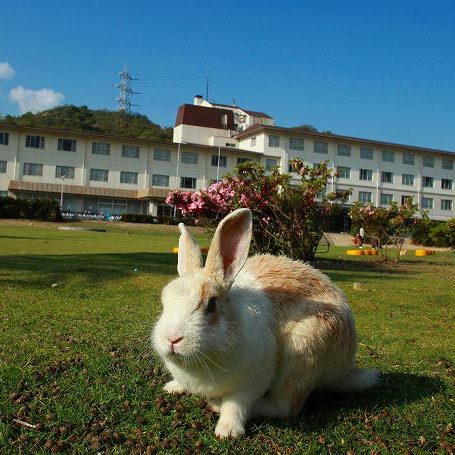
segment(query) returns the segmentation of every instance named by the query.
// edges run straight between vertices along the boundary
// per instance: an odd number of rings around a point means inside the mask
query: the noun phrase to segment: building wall
[[[309,166],[327,160],[333,169],[342,166],[350,168],[350,178],[338,178],[329,184],[327,190],[352,189],[351,204],[359,199],[360,192],[371,192],[373,204],[381,205],[381,194],[390,194],[399,205],[403,196],[412,196],[421,207],[422,198],[432,198],[434,203],[433,209],[427,209],[431,218],[438,219],[447,219],[455,217],[455,155],[432,152],[406,151],[397,146],[389,147],[385,150],[394,152],[394,163],[382,160],[382,148],[372,145],[374,159],[363,159],[360,154],[361,144],[351,141],[338,142],[329,138],[317,139],[304,133],[292,137],[304,138],[304,150],[291,150],[289,144],[290,133],[273,132],[272,136],[280,136],[279,147],[272,147],[269,142],[269,131],[260,131],[239,141],[239,148],[198,147],[193,145],[172,143],[159,144],[145,141],[61,132],[39,132],[25,127],[20,129],[8,128],[0,125],[0,132],[9,132],[9,145],[0,145],[0,160],[8,161],[6,173],[0,173],[0,194],[6,194],[10,180],[62,184],[61,179],[55,176],[56,165],[75,167],[74,179],[66,178],[64,183],[86,187],[124,189],[135,190],[154,187],[164,189],[181,188],[181,177],[196,178],[196,189],[206,188],[214,181],[222,178],[226,173],[234,170],[238,158],[248,158],[256,160],[265,167],[268,159],[274,159],[284,172],[288,172],[288,161],[294,158],[302,158]],[[98,206],[105,199],[69,196],[64,201],[73,201],[72,205],[81,210],[91,205]],[[26,134],[45,136],[45,149],[25,147]],[[58,138],[75,139],[77,143],[76,152],[58,151]],[[43,163],[43,176],[24,175],[24,163]],[[90,169],[105,169],[109,171],[109,181],[103,182],[90,180]],[[110,143],[110,156],[92,154],[93,142]],[[137,184],[120,183],[120,171],[135,172],[139,175]],[[122,145],[134,145],[139,147],[139,158],[122,157]],[[153,174],[169,176],[169,186],[161,187],[154,185]],[[156,149],[169,150],[170,161],[157,160],[155,154]],[[197,153],[197,163],[183,163],[182,159],[185,152]],[[327,154],[315,153],[316,140],[327,142]],[[337,144],[348,145],[351,149],[351,156],[339,156]],[[402,185],[402,174],[414,174],[414,186]],[[360,180],[361,169],[372,170],[372,181]],[[403,163],[403,153],[415,155],[415,162],[412,166]],[[450,170],[442,169],[442,159],[453,159],[454,169]],[[433,177],[434,188],[423,188],[422,177]],[[382,172],[393,172],[393,183],[386,183],[381,180]],[[423,156],[434,156],[434,167],[424,167]],[[226,166],[214,166],[220,149],[221,156],[226,156]],[[452,179],[452,190],[446,190],[441,187],[443,178]],[[452,200],[452,210],[441,210],[441,200]],[[148,202],[140,209],[156,210],[158,201]],[[117,203],[111,198],[112,206]],[[138,207],[130,201],[131,207]],[[250,140],[255,136],[255,144]]]
[[[198,126],[181,124],[174,128],[173,133],[173,142],[180,143],[186,143],[208,145],[213,145],[213,137],[227,138],[231,142],[238,142],[235,140],[230,138],[231,133],[230,130],[202,127]]]
[[[350,168],[350,178],[338,178],[328,186],[328,191],[334,191],[338,189],[352,189],[353,193],[350,199],[351,204],[359,199],[359,192],[372,192],[372,202],[376,205],[381,205],[381,193],[392,194],[393,200],[400,205],[402,196],[412,196],[421,208],[422,198],[432,198],[434,203],[433,209],[428,209],[430,217],[436,219],[448,219],[455,216],[455,155],[432,152],[410,151],[394,147],[381,148],[371,145],[373,152],[373,159],[362,159],[360,155],[361,144],[355,142],[317,139],[303,133],[297,137],[304,138],[304,150],[291,150],[289,146],[290,134],[275,132],[271,133],[260,131],[239,141],[239,148],[258,151],[263,150],[266,156],[282,156],[285,163],[294,158],[302,158],[309,166],[327,160],[330,167],[335,168],[341,166]],[[315,153],[315,141],[328,142],[327,154]],[[350,145],[351,149],[351,156],[338,156],[338,144]],[[414,186],[402,185],[402,174],[414,175]],[[422,183],[422,177],[434,177],[434,188],[423,188]],[[361,169],[367,169],[372,171],[372,181],[360,180]],[[280,147],[269,147],[269,135],[280,136]],[[382,159],[382,150],[394,152],[394,162],[387,162]],[[403,154],[411,154],[415,156],[415,165],[403,164]],[[424,167],[423,162],[423,156],[434,156],[434,167]],[[454,168],[451,170],[442,169],[442,159],[452,159]],[[382,172],[393,172],[393,183],[382,182]],[[453,180],[452,190],[442,189],[442,178]],[[443,199],[452,201],[452,210],[441,210],[441,203]],[[251,137],[256,137],[256,146],[251,146]],[[284,171],[288,172],[287,164]]]
[[[111,138],[79,135],[75,133],[38,132],[28,128],[16,129],[0,126],[0,132],[9,132],[9,145],[0,145],[0,160],[7,161],[7,173],[0,173],[0,190],[4,196],[12,179],[30,182],[62,184],[62,179],[56,176],[56,166],[70,166],[75,168],[74,179],[66,177],[63,184],[88,187],[133,190],[152,188],[169,190],[177,188],[181,190],[181,177],[196,178],[195,190],[208,187],[212,181],[220,179],[228,172],[232,172],[237,164],[237,157],[254,159],[256,155],[233,148],[227,149],[197,147],[174,143],[156,143],[119,138]],[[121,201],[120,199],[64,194],[64,209],[78,211],[98,211],[99,206],[110,205],[119,207],[126,202],[137,212],[146,210],[156,213],[158,200],[149,201],[145,205],[141,201]],[[45,137],[45,149],[25,147],[26,134]],[[34,176],[24,174],[24,163],[43,164],[43,176]],[[76,140],[76,151],[58,151],[58,138]],[[90,169],[109,170],[108,182],[90,180]],[[92,143],[110,143],[110,155],[92,154]],[[139,147],[139,158],[122,157],[122,145],[133,145]],[[121,171],[138,173],[137,184],[120,183]],[[58,199],[60,195],[56,193],[50,194],[17,191],[17,196],[30,198],[45,197],[54,197]],[[169,176],[169,186],[154,185],[153,175]],[[219,149],[221,156],[226,156],[226,166],[213,166],[212,156],[218,157]],[[197,164],[182,162],[186,151],[197,155]],[[169,151],[170,161],[163,161],[155,154],[155,150]]]

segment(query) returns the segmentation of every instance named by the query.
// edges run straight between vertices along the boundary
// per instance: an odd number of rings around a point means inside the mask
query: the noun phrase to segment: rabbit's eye
[[[217,303],[217,297],[211,297],[208,302],[207,307],[207,312],[214,312],[216,311]]]

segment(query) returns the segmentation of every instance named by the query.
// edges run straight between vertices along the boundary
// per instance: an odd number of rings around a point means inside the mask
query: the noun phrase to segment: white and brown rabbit
[[[179,225],[181,233],[178,252],[178,278],[169,283],[162,291],[163,312],[153,331],[153,344],[174,378],[163,387],[168,393],[194,393],[208,399],[212,408],[221,414],[214,433],[219,437],[237,437],[244,434],[246,421],[254,416],[284,417],[299,414],[309,393],[316,388],[323,387],[346,391],[360,391],[376,384],[379,379],[375,371],[356,368],[355,359],[357,340],[354,320],[345,296],[325,275],[310,266],[282,256],[260,255],[247,258],[252,234],[252,215],[249,209],[238,209],[224,218],[215,232],[204,268],[200,249],[193,237],[183,224]]]

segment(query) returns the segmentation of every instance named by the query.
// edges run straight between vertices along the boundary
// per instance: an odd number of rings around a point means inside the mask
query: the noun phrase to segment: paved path
[[[328,233],[326,235],[333,241],[334,246],[341,246],[357,248],[354,244],[352,235],[345,233]],[[409,250],[422,249],[426,248],[431,249],[438,251],[450,251],[450,248],[434,247],[424,247],[417,245],[413,245],[409,239],[405,239],[404,248]],[[369,247],[369,245],[366,246]]]

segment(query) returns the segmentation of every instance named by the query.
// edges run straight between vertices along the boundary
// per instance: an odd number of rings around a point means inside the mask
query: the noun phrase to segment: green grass
[[[446,252],[423,258],[407,256],[401,265],[381,265],[373,258],[346,257],[344,248],[333,248],[329,254],[319,256],[316,265],[331,277],[348,295],[355,314],[359,335],[358,364],[381,370],[383,382],[379,388],[357,395],[337,395],[315,391],[298,418],[281,420],[257,420],[248,424],[247,436],[237,441],[217,441],[213,436],[216,418],[197,397],[173,397],[163,394],[161,387],[167,376],[151,350],[148,337],[160,308],[160,290],[176,273],[176,256],[169,252],[177,243],[177,230],[173,227],[124,228],[112,226],[107,233],[57,231],[55,227],[0,225],[0,453],[45,453],[51,450],[74,453],[106,452],[115,453],[145,453],[148,446],[152,446],[160,453],[215,453],[219,454],[268,453],[334,453],[447,453],[455,444],[455,435],[448,425],[455,422],[455,254]],[[13,424],[13,418],[39,426],[29,429]],[[354,281],[365,283],[369,291],[353,291]],[[206,246],[209,240],[200,233],[197,238]]]

